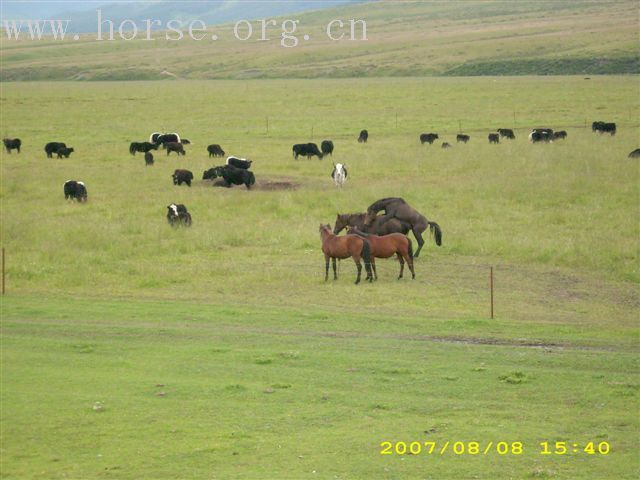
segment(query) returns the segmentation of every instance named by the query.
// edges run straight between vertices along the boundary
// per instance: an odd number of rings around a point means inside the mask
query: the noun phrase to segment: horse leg
[[[336,257],[332,258],[332,263],[334,276],[334,280],[337,280],[336,262],[336,261]]]
[[[422,227],[415,226],[413,228],[412,226],[412,231],[419,245],[417,250],[415,254],[414,253],[414,258],[417,258],[425,242],[422,236],[422,232],[424,232],[425,228],[419,229]]]
[[[373,276],[373,280],[377,280],[378,279],[377,274],[376,266],[374,257],[371,257],[371,263]]]
[[[367,274],[366,280],[367,280],[371,282],[374,280],[374,273],[375,265],[373,257],[372,256],[369,263],[365,262],[365,267]]]
[[[325,273],[325,283],[328,279],[329,265],[329,256],[325,254],[325,268],[326,266]]]
[[[410,270],[412,274],[412,279],[415,279],[415,273],[413,259],[408,253],[406,256],[406,261]]]
[[[358,259],[354,258],[357,268],[357,277],[355,283],[356,285],[359,284],[361,277],[361,273],[362,267],[359,257]]]
[[[398,278],[398,280],[402,279],[403,275],[404,265],[405,262],[401,254],[398,251],[397,255],[400,265],[400,272]]]

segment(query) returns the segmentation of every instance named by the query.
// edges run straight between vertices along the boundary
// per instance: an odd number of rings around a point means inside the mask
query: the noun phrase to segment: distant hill
[[[635,0],[605,1],[520,1],[516,2],[467,0],[446,2],[383,1],[345,5],[283,17],[299,20],[296,34],[298,46],[284,49],[280,44],[282,16],[268,31],[269,41],[260,41],[260,23],[253,21],[253,38],[243,41],[234,38],[233,24],[210,26],[203,40],[166,41],[166,31],[152,31],[152,41],[142,40],[143,32],[136,40],[95,41],[95,34],[82,35],[79,40],[8,40],[4,32],[0,44],[0,80],[128,80],[285,78],[415,76],[609,74],[640,73],[640,43],[638,37],[639,3]],[[367,41],[332,41],[326,34],[327,25],[334,19],[344,19],[346,32],[349,18],[366,20]],[[176,18],[189,18],[185,10],[165,13]],[[226,2],[229,8],[247,5],[242,2]],[[257,8],[249,12],[252,18],[261,18]],[[204,20],[199,13],[191,9],[188,14]]]
[[[169,20],[176,19],[187,21],[198,19],[203,21],[208,25],[213,25],[237,21],[243,19],[270,18],[303,11],[316,10],[362,2],[367,0],[308,0],[298,1],[232,0],[183,1],[175,0],[136,1],[134,0],[114,3],[108,1],[43,1],[27,2],[3,0],[0,20],[13,19],[59,19],[70,20],[68,32],[73,33],[80,32],[89,33],[97,31],[97,17],[96,12],[99,8],[103,16],[118,25],[128,19],[141,22],[147,19],[160,20],[164,26]]]

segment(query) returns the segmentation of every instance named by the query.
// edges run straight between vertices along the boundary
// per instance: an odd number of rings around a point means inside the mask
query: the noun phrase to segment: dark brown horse
[[[437,223],[430,221],[407,203],[404,199],[392,197],[382,199],[375,202],[369,206],[365,220],[365,225],[369,225],[376,219],[378,211],[385,210],[385,216],[390,216],[409,224],[419,246],[415,254],[417,258],[424,244],[422,234],[428,227],[434,235],[436,245],[440,246],[442,242],[442,231]]]
[[[361,277],[361,258],[364,259],[368,280],[371,276],[371,268],[370,263],[371,259],[369,242],[362,237],[357,235],[348,235],[339,237],[333,234],[329,224],[325,225],[320,225],[319,230],[322,243],[322,250],[325,256],[326,269],[325,272],[325,281],[328,281],[329,263],[330,258],[332,262],[335,281],[337,279],[336,262],[336,258],[341,259],[352,257],[357,267],[357,276],[355,284],[359,284]]]
[[[366,213],[358,213],[356,214],[337,214],[334,230],[334,234],[339,234],[345,227],[356,227],[361,231],[367,233],[372,233],[378,235],[386,235],[392,233],[401,233],[406,235],[411,230],[411,226],[407,223],[401,221],[390,216],[384,215],[380,215],[376,216],[370,225],[365,225],[365,221]]]
[[[396,254],[400,264],[400,271],[398,279],[403,278],[404,263],[406,262],[412,274],[412,279],[415,279],[415,274],[413,262],[413,252],[411,240],[403,234],[399,233],[393,233],[381,236],[365,233],[354,227],[349,227],[348,234],[360,235],[368,241],[370,246],[371,264],[373,275],[373,279],[377,280],[377,273],[375,263],[375,258],[388,258]],[[372,273],[367,272],[369,276]],[[367,277],[368,281],[371,278]]]

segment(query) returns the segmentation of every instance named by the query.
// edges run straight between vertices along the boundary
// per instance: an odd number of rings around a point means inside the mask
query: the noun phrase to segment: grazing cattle
[[[553,130],[549,129],[534,129],[529,135],[529,141],[533,143],[537,143],[541,142],[548,143],[553,143]]]
[[[323,154],[318,148],[318,146],[314,143],[309,143],[305,144],[295,144],[292,149],[295,160],[301,155],[305,156],[310,159],[314,155],[321,159],[323,158]]]
[[[423,145],[426,141],[426,143],[433,144],[434,141],[439,138],[438,134],[434,133],[424,133],[420,135],[420,140]]]
[[[605,122],[597,121],[592,123],[592,131],[596,131],[600,133],[608,133],[612,136],[616,134],[616,123],[607,123]]]
[[[255,176],[251,171],[244,169],[237,168],[232,165],[226,165],[211,168],[203,173],[203,180],[221,178],[223,179],[226,187],[231,187],[231,185],[245,185],[248,190],[255,184]]]
[[[629,153],[628,158],[640,158],[640,148],[639,148]]]
[[[181,155],[185,155],[186,153],[182,144],[177,142],[166,142],[165,145],[167,156],[172,152],[177,152],[178,156]]]
[[[560,139],[566,139],[567,137],[567,132],[563,130],[559,131],[553,132],[552,137],[553,140]]]
[[[136,152],[141,152],[146,153],[152,150],[157,150],[159,145],[154,143],[148,142],[132,142],[130,145],[130,154],[135,155]]]
[[[64,183],[63,187],[64,191],[65,199],[69,199],[76,200],[79,202],[86,202],[88,196],[86,188],[83,182],[73,180],[69,180]]]
[[[249,160],[245,158],[242,158],[233,156],[229,156],[226,161],[226,165],[231,165],[237,168],[243,169],[247,170],[251,168],[252,160]]]
[[[184,145],[191,144],[190,140],[183,138],[180,141],[180,143]]]
[[[212,144],[207,147],[208,154],[209,152],[209,157],[216,157],[220,156],[221,157],[225,155],[224,151],[219,144]]]
[[[66,148],[66,144],[62,142],[50,142],[45,145],[44,149],[48,158],[52,158],[53,154],[53,153],[57,153],[58,149],[62,148]]]
[[[488,136],[489,143],[492,144],[497,144],[501,141],[500,140],[499,134],[495,133],[490,133]]]
[[[358,142],[361,143],[367,143],[368,139],[368,131],[365,129],[361,131],[358,138]]]
[[[3,142],[7,152],[8,153],[10,154],[12,149],[16,149],[18,153],[20,153],[21,141],[19,138],[13,139],[6,138],[2,140],[4,141]]]
[[[453,147],[448,143],[447,142],[443,142],[441,148],[446,149]]]
[[[466,144],[470,139],[470,136],[468,135],[463,134],[459,134],[456,136],[456,140],[459,144],[459,142],[462,142]]]
[[[515,139],[515,135],[512,129],[499,128],[497,131],[501,138],[514,139]]]
[[[150,143],[158,143],[157,141],[160,136],[163,134],[159,132],[155,132],[150,135],[149,140]]]
[[[333,149],[334,151],[334,145],[332,141],[330,140],[323,140],[321,144],[321,150],[324,156],[325,155],[332,155]]]
[[[151,152],[145,152],[144,158],[145,160],[145,165],[147,166],[151,166],[154,164],[154,160],[153,155]]]
[[[57,158],[61,159],[64,155],[65,158],[69,158],[69,156],[73,151],[74,153],[74,148],[70,148],[62,147],[57,150]]]
[[[512,129],[503,129],[501,128],[496,130],[499,134],[501,138],[502,137],[509,139],[515,139],[515,135]]]
[[[610,133],[612,136],[616,134],[616,123],[609,123],[600,121],[592,122],[592,131],[602,133]]]
[[[192,181],[194,177],[192,172],[188,170],[182,169],[176,169],[172,175],[174,185],[180,186],[182,183],[186,183],[190,187]]]
[[[342,187],[346,180],[348,175],[346,168],[346,164],[337,163],[339,164],[334,164],[334,168],[330,176],[334,179],[335,186]]]
[[[175,204],[171,203],[167,208],[167,219],[169,224],[173,227],[183,226],[190,227],[192,223],[192,219],[190,214],[187,210],[186,206],[182,204]]]
[[[159,134],[156,132],[151,135],[150,140],[151,142],[156,144],[161,145],[165,148],[167,143],[181,143],[180,136],[176,133],[169,133]]]

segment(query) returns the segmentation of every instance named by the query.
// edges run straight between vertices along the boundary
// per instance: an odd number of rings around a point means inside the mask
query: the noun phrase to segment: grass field
[[[636,478],[638,474],[638,237],[638,162],[626,155],[638,146],[638,77],[489,78],[378,79],[91,83],[2,83],[0,98],[2,136],[23,138],[23,153],[1,156],[2,245],[7,254],[7,295],[2,298],[2,476],[10,478]],[[429,239],[416,263],[417,280],[396,281],[397,262],[380,260],[378,283],[353,286],[355,267],[343,260],[338,281],[325,284],[317,225],[334,221],[337,212],[358,212],[384,196],[402,196],[444,229],[442,248]],[[222,162],[206,156],[208,143],[220,143],[227,152],[254,159],[255,190],[214,188],[200,180],[203,170]],[[525,453],[380,455],[381,441],[452,442],[524,442]],[[129,156],[128,144],[159,130],[177,131],[193,142],[181,159],[155,152],[156,166],[146,168],[141,155]],[[332,138],[337,148],[332,159],[294,161],[291,144]],[[171,230],[164,217],[169,202],[186,203],[195,220],[191,230]],[[530,145],[525,136],[533,125],[567,129],[569,139],[548,145]],[[71,178],[85,181],[90,195],[86,206],[63,201],[62,183]],[[76,148],[70,159],[45,159],[43,144],[61,140]],[[347,162],[350,176],[345,188],[337,191],[330,178],[331,161]],[[489,146],[485,135],[498,127],[516,127],[516,141]],[[584,126],[595,120],[616,121],[620,129],[615,137],[596,135]],[[170,176],[175,168],[189,168],[197,178],[192,188],[172,186]],[[418,134],[434,130],[455,148],[420,145]],[[489,319],[488,266],[495,266],[496,319]],[[542,441],[568,442],[568,455],[540,455]],[[589,441],[610,443],[609,455],[589,455],[581,450]],[[454,145],[459,128],[473,136],[469,145]],[[266,190],[269,182],[288,182],[292,189]],[[355,142],[362,127],[371,133],[367,145]]]
[[[589,0],[571,1],[557,0],[508,2],[503,0],[411,1],[393,0],[366,3],[286,16],[266,30],[263,42],[260,20],[252,21],[253,34],[247,41],[241,41],[249,34],[245,25],[235,37],[233,25],[209,25],[205,37],[197,42],[188,36],[188,22],[192,17],[175,13],[171,17],[185,20],[182,41],[166,41],[166,30],[152,32],[147,41],[144,20],[133,11],[126,17],[137,22],[139,34],[132,41],[121,40],[117,32],[119,21],[114,25],[115,41],[98,41],[95,33],[83,35],[77,41],[69,34],[64,41],[48,39],[28,40],[26,25],[18,41],[3,31],[0,40],[1,79],[5,81],[56,80],[155,80],[176,79],[335,78],[408,76],[531,75],[640,74],[640,54],[638,48],[638,19],[640,8],[635,0],[593,1]],[[356,31],[355,40],[333,41],[326,34],[332,20],[343,20],[347,26],[344,30],[332,29],[333,39],[344,33],[348,39],[350,19],[366,20],[367,40],[361,41],[361,27]],[[296,31],[297,45],[292,48],[281,47],[284,19],[299,21]],[[254,18],[248,6],[245,18]],[[97,14],[94,10],[92,24],[97,25]],[[110,19],[107,7],[102,18]],[[106,23],[103,38],[108,37]],[[169,38],[177,38],[177,34],[169,33]],[[295,45],[290,38],[285,45]]]

